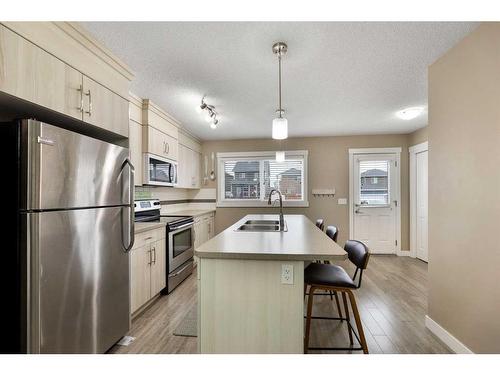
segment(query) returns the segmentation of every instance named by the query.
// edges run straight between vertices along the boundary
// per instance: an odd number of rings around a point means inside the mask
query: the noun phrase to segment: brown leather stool
[[[304,271],[304,278],[305,288],[310,285],[308,300],[306,320],[306,329],[304,343],[304,352],[306,353],[310,350],[363,350],[364,354],[368,354],[368,349],[365,338],[361,321],[357,307],[355,297],[352,291],[359,288],[361,284],[363,271],[367,266],[370,253],[365,245],[361,242],[353,240],[348,240],[343,248],[347,252],[349,260],[357,267],[352,279],[342,267],[336,265],[315,263],[310,264]],[[309,348],[310,329],[311,319],[319,319],[347,321],[350,343],[350,347],[313,347]],[[312,316],[312,311],[314,292],[317,289],[341,293],[345,311],[346,318],[324,317],[320,317]],[[348,295],[356,324],[358,334],[351,324],[347,300]],[[353,333],[360,345],[360,347],[353,347]],[[354,282],[359,271],[358,283]]]
[[[316,222],[316,226],[322,231],[324,231],[324,219],[317,219]]]

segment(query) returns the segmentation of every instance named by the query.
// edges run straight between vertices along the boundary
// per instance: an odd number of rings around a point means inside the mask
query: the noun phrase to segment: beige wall
[[[500,242],[496,236],[500,227],[500,148],[500,23],[488,23],[482,25],[429,68],[429,297],[429,316],[473,351],[479,353],[500,353]]]
[[[396,135],[322,137],[300,138],[292,138],[284,141],[285,149],[290,150],[300,150],[305,149],[309,151],[308,165],[309,169],[309,192],[314,188],[336,188],[335,198],[316,198],[309,194],[309,200],[310,206],[306,208],[285,208],[285,213],[299,213],[307,215],[310,219],[325,218],[327,224],[333,224],[339,227],[339,243],[343,243],[348,239],[349,227],[348,205],[337,205],[337,198],[348,198],[349,192],[348,148],[377,147],[402,147],[401,160],[401,186],[402,190],[401,203],[402,250],[409,250],[409,215],[408,170],[408,134]],[[278,148],[277,142],[270,139],[255,139],[253,140],[214,141],[203,142],[202,147],[202,155],[208,155],[212,152],[247,151],[263,151],[274,150]],[[217,208],[216,219],[216,231],[219,232],[235,222],[243,216],[250,213],[276,212],[277,208],[258,208]],[[216,183],[211,181],[207,187],[216,187]]]
[[[412,146],[418,144],[428,141],[428,126],[421,128],[409,134],[408,135],[408,146]]]

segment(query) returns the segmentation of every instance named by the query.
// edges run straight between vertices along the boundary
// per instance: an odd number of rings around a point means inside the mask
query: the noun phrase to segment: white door
[[[354,154],[352,163],[353,189],[352,221],[353,225],[352,238],[361,241],[366,244],[372,253],[387,254],[396,253],[398,236],[397,231],[399,218],[397,214],[399,181],[399,168],[396,154]]]
[[[428,151],[424,151],[416,154],[416,235],[415,239],[416,249],[416,257],[424,261],[428,262]]]

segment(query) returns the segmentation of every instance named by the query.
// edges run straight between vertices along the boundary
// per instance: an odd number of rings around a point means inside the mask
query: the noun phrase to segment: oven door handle
[[[173,278],[177,276],[187,269],[191,264],[187,264],[187,265],[182,268],[182,269],[178,271],[174,274],[170,274],[169,273],[168,278]]]
[[[178,227],[172,228],[174,230],[170,233],[174,233],[185,228],[190,227],[188,226],[193,226],[193,223],[191,222],[189,223],[187,223],[182,225]]]

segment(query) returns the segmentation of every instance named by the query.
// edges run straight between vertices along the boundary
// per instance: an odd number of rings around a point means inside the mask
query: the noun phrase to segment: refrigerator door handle
[[[130,175],[129,182],[129,203],[130,207],[129,226],[129,244],[126,246],[123,242],[123,228],[122,231],[122,245],[125,251],[125,252],[129,252],[132,248],[134,244],[135,240],[134,231],[134,218],[135,220],[134,211],[134,181],[135,169],[129,158],[126,158],[122,165],[122,172],[127,165],[129,168]]]

